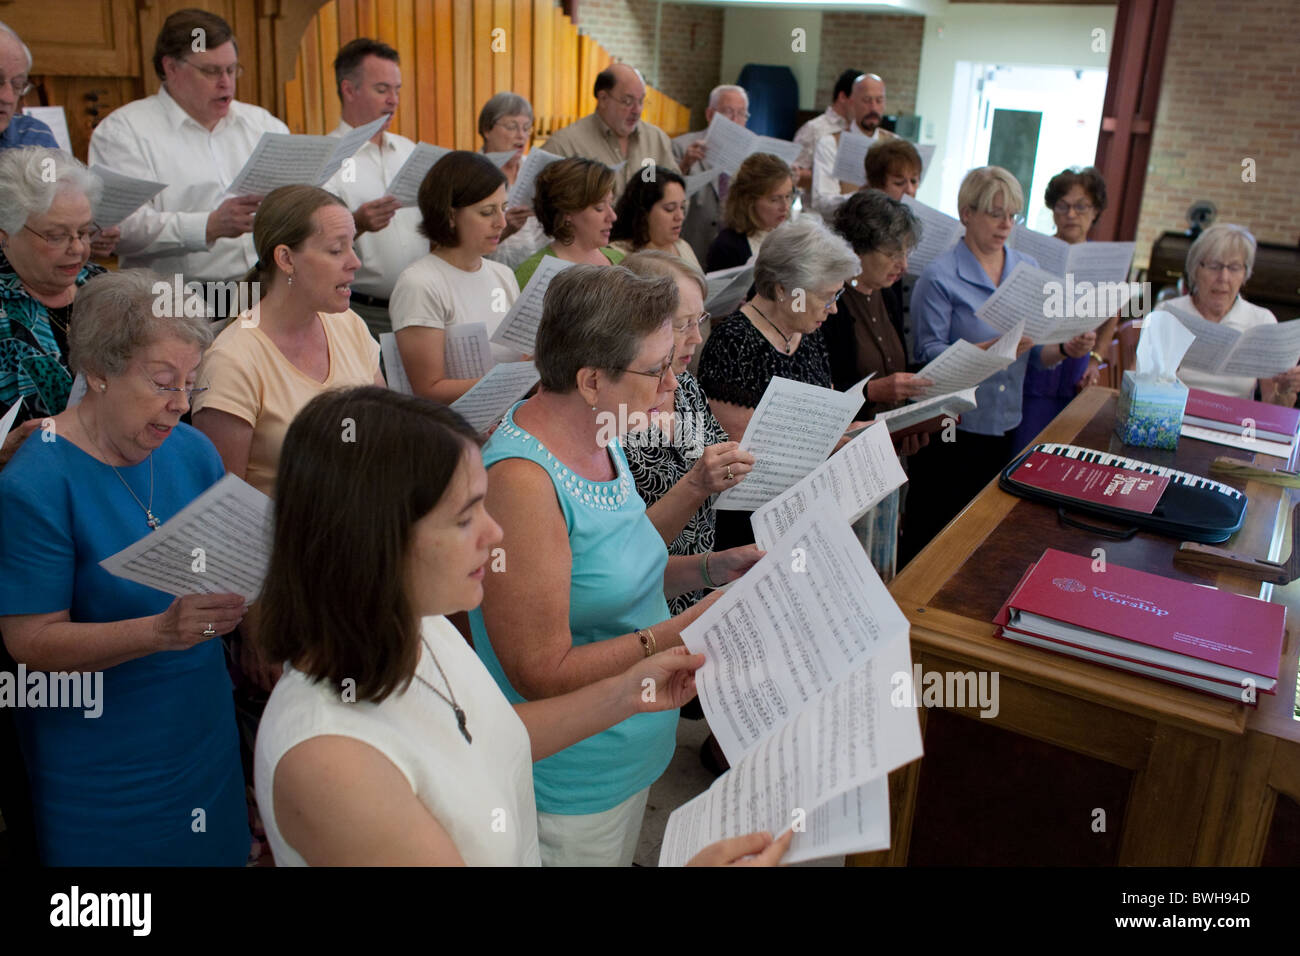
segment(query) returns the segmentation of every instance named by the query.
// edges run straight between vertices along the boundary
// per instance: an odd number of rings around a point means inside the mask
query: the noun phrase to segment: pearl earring
[[[294,278],[294,273],[289,273],[287,281],[288,286],[292,286]]]

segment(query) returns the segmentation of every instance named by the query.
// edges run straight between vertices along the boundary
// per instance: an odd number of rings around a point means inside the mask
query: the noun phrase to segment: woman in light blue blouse
[[[1015,177],[1002,167],[988,166],[971,170],[962,182],[958,197],[959,215],[966,231],[962,240],[926,268],[914,287],[911,304],[915,333],[915,358],[920,365],[930,362],[960,338],[987,349],[1003,334],[975,316],[975,312],[1022,261],[1037,266],[1036,260],[1004,245],[1024,207],[1023,192]],[[900,564],[910,559],[1008,463],[1014,451],[1013,433],[1021,418],[1022,388],[1026,369],[1031,361],[1044,368],[1054,367],[1064,356],[1061,346],[1034,347],[1029,338],[1021,338],[1017,360],[1005,370],[988,378],[976,389],[977,408],[962,415],[955,441],[932,441],[910,460],[907,521],[900,547]]]
[[[676,281],[666,276],[640,277],[623,268],[577,265],[555,276],[548,290],[537,337],[535,359],[541,379],[538,395],[513,407],[482,451],[488,474],[487,506],[505,532],[502,547],[489,565],[482,607],[470,613],[475,649],[511,702],[552,697],[623,671],[640,658],[681,643],[680,632],[713,602],[709,598],[671,618],[665,598],[732,581],[761,556],[753,546],[712,554],[706,568],[697,555],[670,557],[638,494],[618,436],[649,424],[648,415],[673,409],[674,316],[679,305]],[[534,765],[539,840],[543,865],[628,865],[634,853],[649,787],[667,767],[675,747],[676,712],[639,714]]]

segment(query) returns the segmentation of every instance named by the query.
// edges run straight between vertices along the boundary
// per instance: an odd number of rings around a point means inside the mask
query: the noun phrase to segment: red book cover
[[[1194,585],[1108,563],[1104,571],[1094,571],[1092,558],[1048,549],[1008,603],[1015,610],[1048,618],[1078,628],[1093,630],[1137,644],[1275,680],[1278,675],[1285,625],[1286,607],[1215,589]]]
[[[1291,440],[1300,430],[1300,409],[1292,408],[1222,395],[1191,387],[1184,414],[1232,426],[1236,432],[1242,433],[1246,419],[1253,421],[1256,434],[1263,436],[1266,432],[1284,436],[1281,440]]]
[[[1149,514],[1153,512],[1170,480],[1167,476],[1155,475],[1036,451],[1032,453],[1016,471],[1014,477],[1021,483],[1086,502],[1107,505],[1136,513]]]

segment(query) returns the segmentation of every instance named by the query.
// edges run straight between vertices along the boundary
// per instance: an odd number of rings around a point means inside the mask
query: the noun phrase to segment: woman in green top
[[[544,256],[550,255],[576,263],[599,265],[618,264],[624,257],[624,253],[608,245],[612,226],[617,217],[614,210],[613,193],[616,175],[610,168],[594,160],[579,157],[554,162],[543,169],[536,177],[534,206],[538,219],[552,241],[519,265],[514,272],[521,291],[525,287]]]

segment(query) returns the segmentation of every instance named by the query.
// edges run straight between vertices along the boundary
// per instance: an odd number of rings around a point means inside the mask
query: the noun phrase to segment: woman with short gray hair
[[[637,492],[620,439],[627,431],[646,427],[651,416],[670,409],[675,387],[673,317],[679,305],[676,283],[667,276],[638,276],[623,268],[578,264],[555,275],[546,294],[536,341],[535,363],[542,379],[537,394],[511,408],[482,450],[488,472],[486,505],[504,531],[503,563],[483,579],[484,602],[470,614],[474,648],[511,703],[553,697],[627,670],[638,659],[681,644],[680,632],[712,602],[706,599],[684,614],[670,616],[665,598],[735,580],[759,558],[754,547],[714,554],[707,579],[696,556],[670,557]],[[675,748],[676,711],[637,715],[533,765],[539,840],[543,865],[628,865],[633,858],[649,788],[667,766]]]
[[[531,105],[525,97],[512,92],[498,92],[486,102],[479,114],[478,127],[484,154],[514,152],[514,156],[500,167],[507,179],[508,187],[513,187],[532,136],[534,117]],[[506,211],[506,226],[496,250],[486,257],[514,269],[548,241],[542,226],[530,206],[509,207]]]
[[[146,537],[223,477],[225,470],[215,448],[200,432],[180,422],[195,391],[200,358],[211,337],[206,322],[160,306],[154,287],[167,281],[151,272],[133,270],[96,277],[79,294],[77,320],[71,329],[71,364],[88,381],[82,402],[44,421],[42,435],[29,437],[0,475],[0,522],[6,546],[0,550],[0,625],[9,654],[32,671],[77,672],[83,689],[93,674],[93,694],[83,691],[84,716],[55,708],[15,711],[30,781],[41,861],[51,866],[243,865],[251,845],[230,683],[218,637],[233,630],[244,614],[244,599],[238,594],[193,594],[177,599],[110,574],[99,563]]]
[[[1259,325],[1277,324],[1276,318],[1270,310],[1248,303],[1239,292],[1252,273],[1257,243],[1248,229],[1238,224],[1220,223],[1207,227],[1190,246],[1186,260],[1186,274],[1189,294],[1166,302],[1164,307],[1203,318],[1240,332]],[[1293,407],[1300,389],[1300,365],[1268,379],[1210,373],[1184,366],[1179,369],[1179,378],[1188,386],[1246,399],[1258,398],[1269,403]]]

